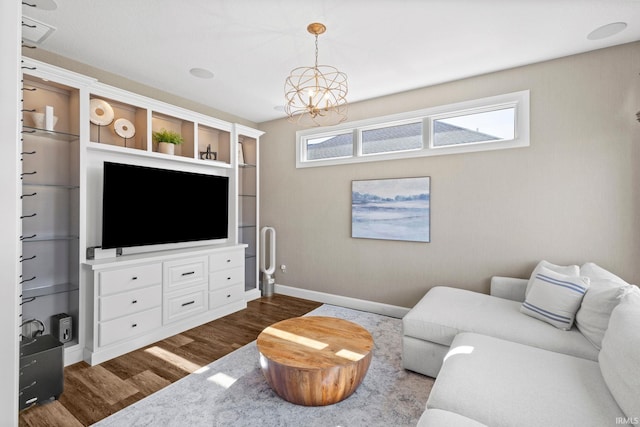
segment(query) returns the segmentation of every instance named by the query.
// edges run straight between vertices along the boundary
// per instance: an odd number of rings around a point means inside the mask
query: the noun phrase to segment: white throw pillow
[[[602,347],[598,359],[602,375],[612,395],[626,416],[632,419],[640,417],[640,365],[640,317],[640,290],[632,285],[612,312],[608,328],[602,342]]]
[[[586,294],[576,315],[576,326],[580,331],[596,348],[600,349],[602,344],[602,340],[608,326],[612,310],[617,306],[621,299],[630,288],[632,286],[619,277],[594,263],[589,262],[584,264],[580,267],[580,275],[590,278],[590,287]]]
[[[525,295],[529,295],[528,294],[533,283],[535,277],[541,268],[546,268],[555,272],[569,276],[580,276],[580,267],[576,265],[564,266],[556,265],[549,262],[545,260],[541,260],[538,264],[534,269],[531,275],[525,291]]]
[[[590,281],[590,286],[582,301],[581,305],[576,315],[576,326],[580,331],[596,348],[601,349],[602,344],[602,340],[607,329],[612,310],[616,307],[625,293],[629,291],[632,285],[622,284],[611,280],[595,279]]]
[[[551,270],[545,267],[539,267],[528,295],[521,306],[520,311],[525,314],[546,322],[562,330],[569,330],[573,325],[576,313],[589,286],[589,279],[585,277],[565,275]]]
[[[603,279],[613,281],[625,285],[629,285],[624,280],[612,273],[592,262],[588,262],[583,264],[580,268],[580,275],[583,276],[589,277],[591,281],[598,279]]]

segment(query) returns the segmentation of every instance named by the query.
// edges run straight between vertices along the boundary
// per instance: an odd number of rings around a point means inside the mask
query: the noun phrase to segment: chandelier
[[[345,120],[347,111],[347,75],[334,67],[327,65],[318,65],[318,36],[326,31],[325,25],[318,23],[312,23],[307,26],[307,31],[315,36],[315,65],[311,67],[300,67],[293,69],[285,82],[285,93],[286,101],[285,108],[289,121],[303,125],[314,126],[325,126],[337,124]]]

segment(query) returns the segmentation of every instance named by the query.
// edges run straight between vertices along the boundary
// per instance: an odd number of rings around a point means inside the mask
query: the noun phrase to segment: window
[[[419,149],[423,148],[422,127],[422,121],[404,124],[392,125],[384,127],[377,126],[370,129],[361,130],[361,143],[363,155],[403,151]]]
[[[342,124],[331,128],[315,128],[297,132],[297,168],[416,157],[524,147],[529,146],[529,90],[513,93],[437,107],[401,114]]]
[[[446,118],[434,119],[432,129],[432,137],[433,147],[440,147],[467,144],[481,143],[504,140],[513,140],[515,137],[515,107],[509,107],[500,109],[470,113],[461,115],[454,115]]]
[[[310,138],[305,139],[305,144],[306,160],[313,161],[313,160],[330,159],[349,157],[353,156],[354,151],[353,146],[353,132],[349,132]]]

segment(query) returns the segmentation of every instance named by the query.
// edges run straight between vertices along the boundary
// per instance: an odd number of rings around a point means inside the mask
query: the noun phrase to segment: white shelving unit
[[[239,242],[247,244],[245,267],[245,290],[253,298],[259,298],[259,258],[258,260],[260,238],[259,229],[260,222],[259,213],[260,198],[259,189],[259,139],[263,132],[236,124],[238,156],[239,160],[238,177]]]
[[[24,131],[22,173],[23,194],[22,271],[23,319],[37,319],[43,322],[47,332],[51,330],[50,317],[65,312],[73,318],[73,340],[65,345],[65,365],[81,361],[96,348],[95,339],[94,295],[98,295],[95,273],[105,269],[104,262],[87,260],[86,250],[101,245],[102,189],[102,164],[107,161],[225,176],[229,178],[229,238],[219,246],[221,250],[239,249],[247,254],[241,267],[234,261],[233,279],[243,285],[228,287],[212,284],[210,274],[203,279],[198,292],[206,292],[207,297],[196,317],[164,314],[165,319],[177,319],[166,332],[177,333],[182,326],[194,327],[194,322],[204,322],[246,306],[246,301],[260,297],[257,254],[259,217],[258,150],[260,131],[221,120],[99,83],[94,79],[24,57]],[[115,271],[130,262],[145,264],[145,260],[162,258],[169,251],[178,251],[185,262],[202,251],[203,247],[196,243],[170,245],[160,248],[138,248],[106,263]],[[113,125],[98,126],[90,121],[92,99],[101,99],[113,109],[115,118],[125,118],[135,126],[135,135],[126,139],[118,135]],[[174,155],[162,154],[152,139],[152,133],[161,129],[173,130],[183,135],[184,143],[178,146]],[[44,112],[44,106],[52,106],[58,119],[54,129],[42,129],[31,117],[31,112]],[[244,162],[238,160],[238,142],[242,143]],[[208,253],[217,252],[218,246],[206,246]],[[148,219],[131,217],[122,220],[143,221]],[[99,358],[116,353],[108,349]],[[174,300],[170,296],[163,299],[163,305]],[[143,189],[148,183],[131,183]],[[216,302],[218,298],[228,299],[229,303]],[[139,344],[145,340],[138,337],[135,342]],[[245,273],[238,275],[237,266]]]
[[[64,313],[72,318],[72,331],[69,341],[65,342],[65,359],[70,363],[81,360],[83,337],[80,321],[83,309],[80,304],[80,275],[81,215],[82,160],[80,119],[83,94],[86,88],[94,80],[72,73],[63,72],[45,64],[34,62],[25,58],[23,64],[23,123],[21,147],[22,170],[20,180],[22,188],[21,239],[22,253],[20,262],[22,270],[22,336],[30,337],[39,331],[49,335],[52,330],[52,316]],[[43,114],[47,106],[52,109],[56,120],[53,125],[47,126],[37,114]]]

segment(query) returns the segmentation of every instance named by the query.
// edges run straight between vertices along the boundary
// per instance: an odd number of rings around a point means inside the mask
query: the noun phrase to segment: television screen
[[[228,177],[171,170],[108,162],[104,162],[102,233],[102,245],[104,249],[221,239],[228,238]]]

